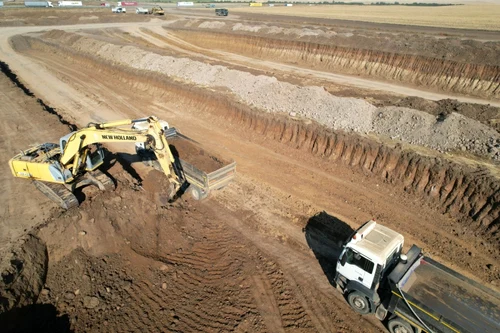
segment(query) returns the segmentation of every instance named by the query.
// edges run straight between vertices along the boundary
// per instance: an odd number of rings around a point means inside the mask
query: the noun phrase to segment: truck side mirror
[[[340,263],[343,267],[344,266],[347,260],[347,256],[344,252],[344,254],[341,259]]]

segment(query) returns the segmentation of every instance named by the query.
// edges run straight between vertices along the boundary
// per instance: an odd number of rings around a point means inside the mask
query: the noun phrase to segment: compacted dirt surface
[[[1,268],[0,323],[5,332],[386,332],[386,328],[373,316],[357,316],[334,286],[333,276],[342,241],[355,229],[371,218],[405,235],[405,249],[416,243],[431,257],[494,290],[500,289],[500,185],[497,165],[500,158],[498,41],[486,32],[447,30],[447,37],[434,30],[380,25],[375,33],[372,25],[320,20],[243,15],[220,20],[203,12],[169,10],[162,19],[133,15],[110,15],[109,9],[31,10],[6,9],[0,12],[0,111],[3,117],[0,143],[2,179],[0,237]],[[60,137],[89,123],[156,115],[203,145],[206,155],[221,157],[196,166],[209,172],[231,159],[238,163],[235,181],[198,202],[186,194],[170,203],[163,197],[168,184],[163,174],[142,164],[135,156],[134,144],[109,144],[104,169],[116,182],[116,191],[106,192],[87,186],[78,195],[81,206],[65,211],[36,191],[30,181],[11,177],[8,159],[33,144],[58,141]],[[196,151],[187,144],[172,142],[180,157],[196,158]]]

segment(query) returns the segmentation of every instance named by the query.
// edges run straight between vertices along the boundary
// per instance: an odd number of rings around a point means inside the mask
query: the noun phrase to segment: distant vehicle
[[[101,3],[100,6],[105,7],[110,7],[110,4],[108,3]]]
[[[164,10],[159,6],[155,6],[150,9],[145,8],[141,7],[137,7],[136,10],[136,14],[142,14],[147,15],[145,14],[160,15],[164,15]]]
[[[112,9],[112,13],[126,13],[126,8],[120,7],[113,7]]]
[[[59,7],[78,7],[83,6],[82,1],[59,1],[58,4]]]
[[[149,13],[153,15],[164,15],[164,12],[163,8],[157,5],[150,9]]]
[[[25,1],[25,7],[53,7],[53,5],[51,1]]]
[[[204,6],[206,7],[204,8],[215,8],[215,4],[208,4]]]
[[[228,16],[228,9],[222,8],[217,8],[219,9],[215,9],[215,14],[218,16]]]
[[[136,14],[149,14],[149,10],[146,8],[141,7],[137,7],[136,10]]]
[[[177,6],[180,7],[190,6],[194,6],[194,2],[177,2]]]
[[[2,0],[1,2],[0,0],[0,7],[2,7],[4,5]]]

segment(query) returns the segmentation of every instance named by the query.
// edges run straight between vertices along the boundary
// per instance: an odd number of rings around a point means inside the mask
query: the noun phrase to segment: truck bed
[[[181,134],[174,128],[167,129],[166,136],[168,141],[173,155],[180,160],[182,167],[189,182],[205,190],[207,193],[212,190],[216,190],[222,188],[232,181],[235,175],[236,169],[236,162],[231,159],[227,159],[205,149],[203,145]]]
[[[443,327],[441,331],[451,331],[478,333],[500,333],[500,295],[457,273],[429,258],[421,257],[400,283],[400,290],[411,304],[415,304],[414,309],[424,322],[430,323],[433,328]]]

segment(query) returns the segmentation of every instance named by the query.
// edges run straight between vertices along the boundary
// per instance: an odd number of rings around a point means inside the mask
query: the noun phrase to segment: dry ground
[[[278,15],[311,17],[370,22],[420,26],[486,30],[500,30],[500,25],[497,18],[500,14],[500,5],[496,4],[468,4],[463,5],[436,7],[404,6],[376,6],[366,5],[362,6],[348,5],[335,5],[331,6],[325,5],[312,6],[308,5],[295,5],[291,7],[278,6],[272,7],[265,6],[261,7],[244,7],[231,9],[231,12],[241,13],[240,12]]]
[[[204,89],[148,72],[123,67],[59,44],[17,38],[12,46],[5,37],[0,42],[2,60],[9,65],[0,78],[0,110],[5,128],[0,137],[2,184],[1,200],[3,245],[35,225],[38,236],[47,243],[49,262],[45,287],[36,305],[5,314],[0,319],[7,331],[34,325],[39,331],[114,332],[121,331],[220,332],[382,332],[386,329],[373,317],[356,316],[330,282],[341,239],[371,217],[404,234],[407,246],[416,243],[433,257],[494,289],[500,286],[500,250],[498,246],[498,183],[486,170],[444,163],[439,156],[429,161],[410,152],[388,149],[352,135],[336,134],[338,148],[320,151],[321,135],[333,135],[322,127],[285,117],[265,115],[237,101],[224,89]],[[67,123],[84,126],[89,122],[140,117],[155,114],[219,154],[237,160],[238,176],[232,184],[200,203],[185,197],[170,205],[160,206],[154,196],[163,189],[158,175],[138,162],[130,163],[133,146],[111,145],[106,167],[117,183],[117,191],[105,194],[86,187],[81,207],[63,212],[37,192],[27,181],[11,178],[6,161],[20,149],[41,141],[53,141],[69,131]],[[210,48],[180,44],[169,30],[159,39],[141,29],[150,25],[155,32],[162,21],[122,24],[106,14],[84,12],[81,17],[97,17],[98,24],[48,28],[72,31],[113,44],[138,46],[151,52],[201,59],[215,56]],[[417,178],[443,168],[442,188],[439,195]],[[265,71],[254,66],[255,60],[245,63],[215,57],[220,64],[264,75]],[[362,168],[363,160],[379,155],[379,162],[397,160],[382,173]],[[275,76],[294,82],[304,79],[277,68]],[[372,94],[382,102],[396,97],[386,92]],[[61,18],[65,24],[83,22],[74,11],[71,19]],[[495,109],[482,120],[487,124],[497,116]],[[311,135],[318,138],[318,146],[308,146]],[[357,97],[364,91],[343,87]],[[6,27],[4,34],[14,35],[20,31]],[[31,24],[29,14],[24,24]]]

